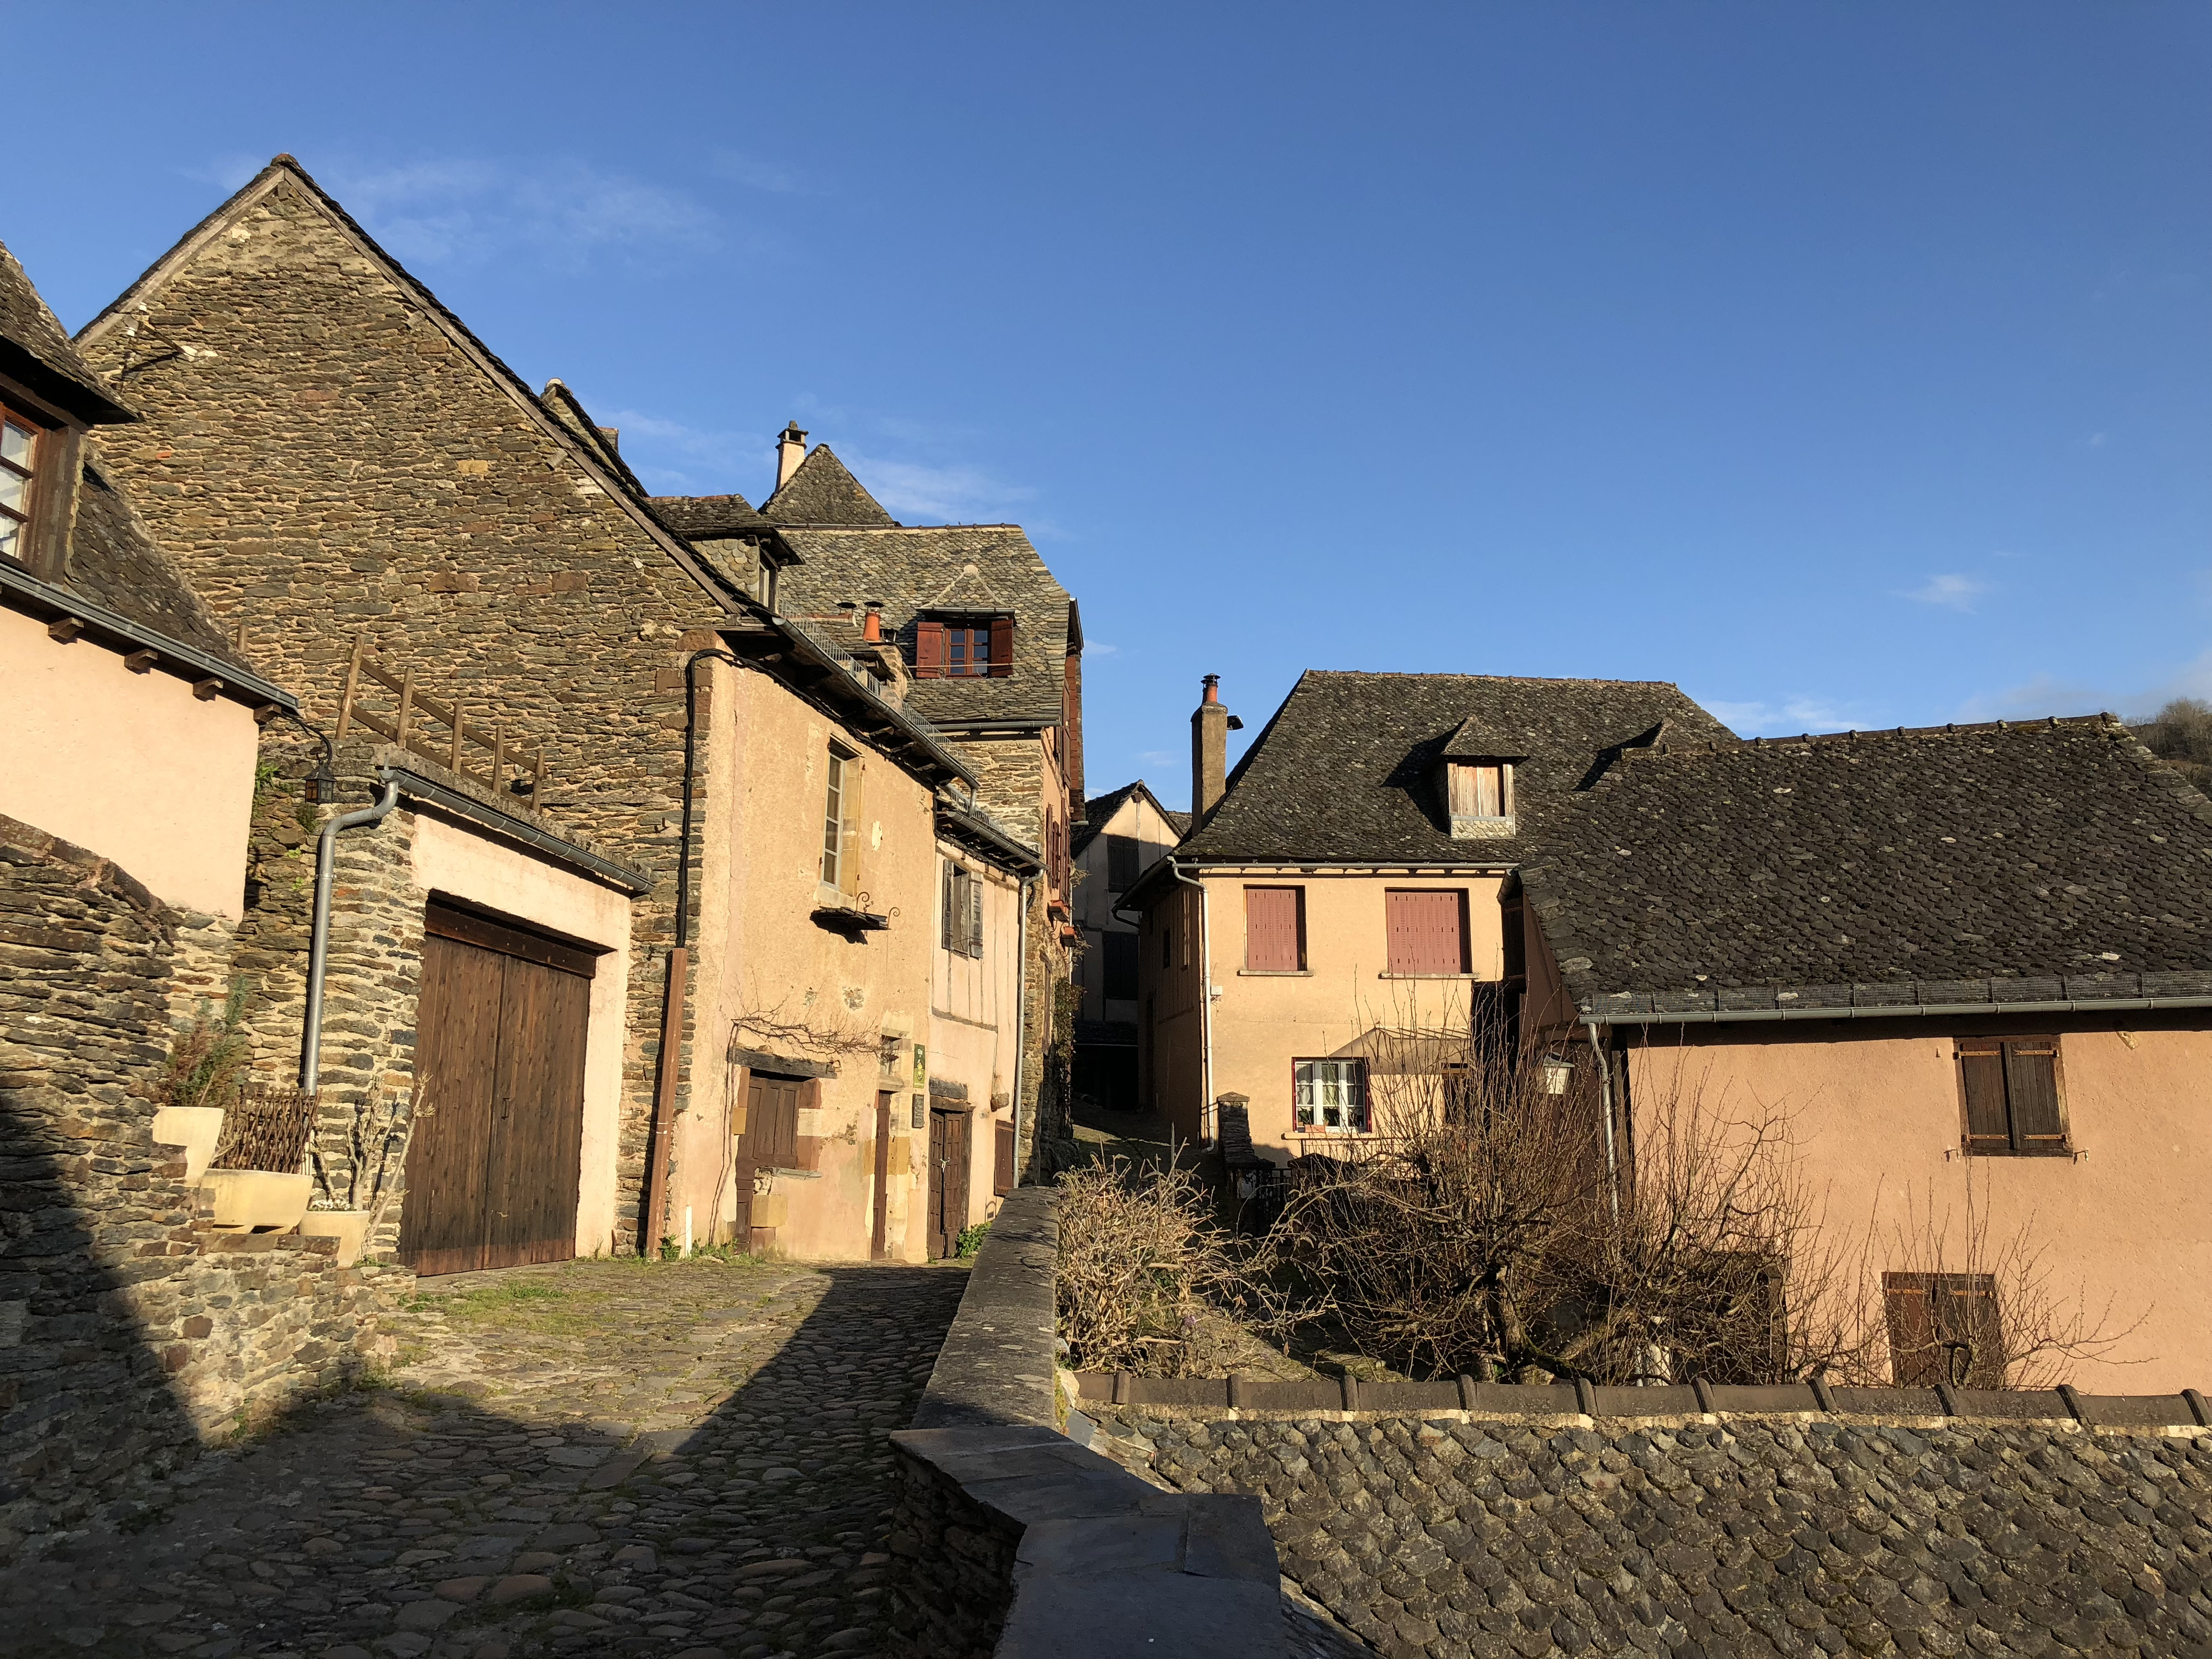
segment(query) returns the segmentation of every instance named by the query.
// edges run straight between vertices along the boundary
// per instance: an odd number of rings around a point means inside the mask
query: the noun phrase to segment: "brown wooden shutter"
[[[1136,934],[1109,932],[1103,938],[1103,995],[1110,1000],[1135,1000],[1139,994],[1139,940]]]
[[[1000,617],[991,621],[989,634],[989,676],[995,678],[1010,677],[1013,671],[1013,650],[1014,621],[1012,617]]]
[[[2064,1150],[2065,1138],[2057,1089],[2058,1039],[2052,1037],[2007,1040],[2003,1045],[2003,1065],[2014,1151],[2023,1152],[2052,1152]]]
[[[1109,835],[1105,837],[1108,854],[1108,888],[1115,892],[1126,891],[1134,885],[1139,872],[1139,842],[1136,837],[1121,835]]]
[[[1302,968],[1300,929],[1302,889],[1289,887],[1249,887],[1244,890],[1247,902],[1247,969],[1255,971],[1295,971]]]
[[[940,678],[945,676],[947,655],[946,623],[926,621],[917,624],[915,673],[917,678]]]
[[[964,938],[966,954],[980,958],[983,950],[983,884],[981,878],[970,874],[965,881],[966,892]]]
[[[965,919],[958,914],[958,888],[956,878],[956,866],[949,860],[942,863],[940,903],[940,947],[946,950],[960,949],[957,930]]]
[[[1386,921],[1388,971],[1398,975],[1455,975],[1467,972],[1465,894],[1459,890],[1400,890],[1386,892]]]
[[[1505,903],[1502,909],[1503,956],[1504,978],[1509,981],[1522,981],[1527,978],[1524,906],[1519,899]]]
[[[1893,1384],[1902,1388],[1928,1388],[1944,1379],[1942,1353],[1936,1344],[1933,1315],[1929,1291],[1931,1275],[1918,1273],[1887,1273],[1883,1276],[1886,1320],[1892,1352]]]
[[[1002,1195],[1012,1190],[1016,1184],[1016,1144],[1014,1126],[1010,1120],[996,1123],[995,1131],[994,1187],[995,1194]]]
[[[1930,1298],[1936,1333],[1943,1352],[1947,1382],[1966,1388],[2000,1389],[2006,1386],[2007,1359],[1994,1276],[1987,1274],[1936,1274]]]
[[[1968,1152],[2008,1152],[2012,1147],[2006,1107],[2006,1070],[2003,1043],[1995,1039],[1960,1038],[1956,1044],[1966,1112],[1966,1144]]]

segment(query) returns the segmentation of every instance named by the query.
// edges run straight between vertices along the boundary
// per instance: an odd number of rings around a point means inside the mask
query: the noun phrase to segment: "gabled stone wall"
[[[685,720],[682,664],[723,608],[470,342],[377,262],[306,185],[280,171],[274,188],[216,224],[146,296],[148,309],[121,312],[88,330],[84,351],[144,419],[108,439],[102,455],[129,487],[144,520],[227,627],[243,623],[247,650],[326,730],[333,721],[355,635],[366,632],[389,669],[413,666],[431,696],[465,701],[479,722],[502,718],[512,742],[544,746],[554,783],[540,810],[659,880],[635,915],[620,1158],[623,1239],[633,1241],[659,1049],[661,994],[672,933]],[[702,747],[698,793],[702,805],[720,785],[717,758]]]

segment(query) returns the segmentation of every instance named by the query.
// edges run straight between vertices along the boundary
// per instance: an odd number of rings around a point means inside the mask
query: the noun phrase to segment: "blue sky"
[[[1084,607],[1092,788],[1145,773],[1170,801],[1187,793],[1188,714],[1206,671],[1254,732],[1306,666],[1674,679],[1747,734],[2120,708],[2212,689],[2211,9],[2200,5],[1540,4],[1451,6],[9,7],[11,77],[11,128],[45,137],[0,185],[0,229],[70,325],[78,325],[273,152],[289,149],[527,379],[565,378],[659,490],[765,492],[773,432],[796,417],[908,522],[1020,520]]]

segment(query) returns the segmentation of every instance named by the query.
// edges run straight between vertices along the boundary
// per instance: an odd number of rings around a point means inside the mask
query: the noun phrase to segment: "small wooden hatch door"
[[[428,906],[417,1017],[416,1123],[409,1149],[399,1245],[399,1260],[425,1276],[573,1258],[580,1183],[584,1066],[594,952],[524,927],[434,901]]]

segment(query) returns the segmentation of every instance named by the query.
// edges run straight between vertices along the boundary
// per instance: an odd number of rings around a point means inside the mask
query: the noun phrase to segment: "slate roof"
[[[1184,858],[1227,861],[1481,863],[1517,858],[1527,834],[1573,791],[1587,787],[1620,747],[1655,738],[1662,722],[1698,738],[1735,743],[1734,735],[1674,685],[1667,683],[1307,671],[1232,771],[1223,799],[1178,848]],[[1522,836],[1477,842],[1455,840],[1433,775],[1445,744],[1470,720],[1527,756],[1515,769],[1516,806]]]
[[[726,538],[763,529],[769,522],[740,494],[729,494],[699,497],[656,496],[649,498],[651,507],[664,524],[688,539]]]
[[[1897,1006],[2212,993],[2212,805],[2108,715],[2070,720],[1853,734],[1705,747],[1674,743],[1624,755],[1593,789],[1553,812],[1521,878],[1578,1004],[1606,1012]]]
[[[1179,836],[1188,832],[1189,814],[1165,809],[1141,778],[1101,796],[1087,799],[1083,822],[1076,826],[1071,836],[1071,857],[1079,857],[1104,828],[1109,820],[1133,796],[1141,792]]]
[[[210,656],[252,671],[254,665],[239,653],[181,571],[149,533],[120,490],[89,460],[83,467],[76,523],[63,580],[58,584],[156,634],[194,647]]]
[[[0,243],[0,371],[88,424],[128,422],[137,417],[119,403],[78,350],[11,252]]]
[[[955,727],[988,720],[1058,720],[1062,714],[1071,600],[1018,526],[871,528],[783,527],[778,536],[803,562],[784,570],[779,580],[779,605],[793,616],[827,624],[859,615],[858,606],[881,600],[885,629],[913,662],[915,623],[970,567],[1016,616],[1014,672],[1005,678],[917,679],[906,692],[906,706],[939,726]],[[857,608],[848,614],[838,608],[848,602]]]
[[[774,492],[761,508],[762,516],[776,524],[880,527],[893,527],[898,523],[866,490],[826,444],[816,446],[781,487]]]

